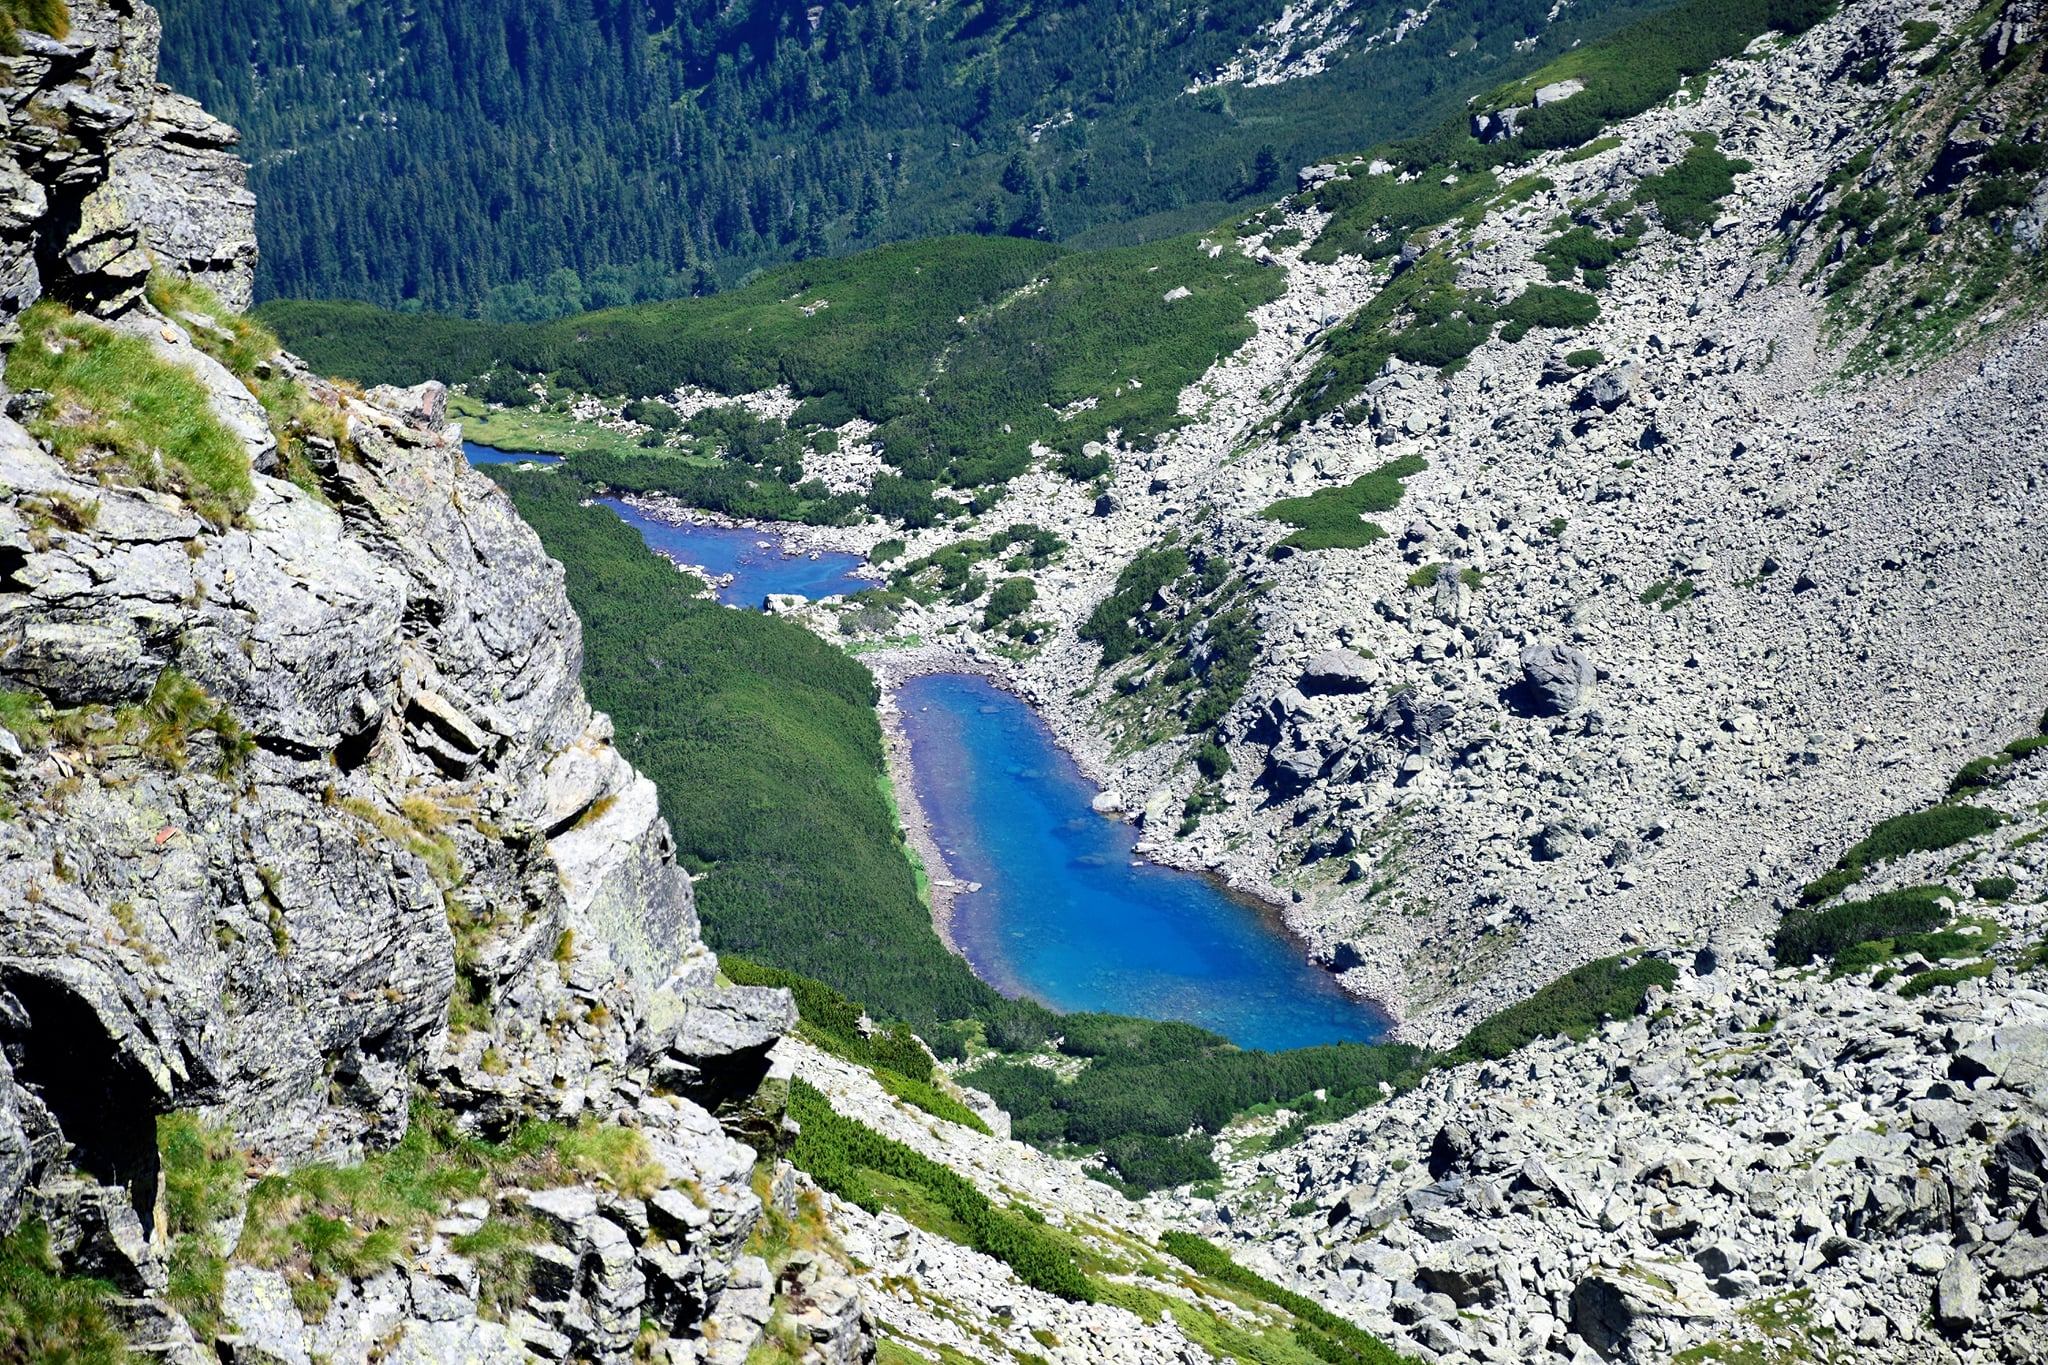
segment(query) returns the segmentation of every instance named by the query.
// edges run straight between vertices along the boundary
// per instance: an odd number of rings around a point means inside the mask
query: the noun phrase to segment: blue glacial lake
[[[771,531],[755,528],[733,528],[705,525],[672,525],[650,518],[613,498],[598,500],[640,531],[650,548],[680,562],[698,565],[716,574],[734,574],[733,582],[719,590],[719,599],[726,604],[760,608],[766,595],[795,593],[810,599],[857,591],[873,584],[853,572],[862,562],[861,556],[840,552],[787,554],[782,539]]]
[[[872,584],[854,572],[863,561],[860,556],[839,552],[786,554],[783,539],[772,531],[704,525],[671,525],[648,517],[614,498],[598,500],[640,531],[650,548],[679,562],[700,566],[716,575],[734,574],[733,582],[718,591],[719,600],[727,605],[761,608],[766,595],[794,593],[810,598],[857,591]],[[472,464],[557,463],[556,457],[505,452],[465,441],[465,453]]]
[[[954,874],[983,888],[954,898],[953,935],[977,973],[1005,994],[1031,996],[1056,1009],[1111,1012],[1192,1022],[1224,1035],[1243,1047],[1274,1050],[1341,1041],[1373,1041],[1384,1035],[1385,1021],[1307,960],[1270,909],[1232,897],[1207,879],[1134,859],[1135,829],[1090,810],[1095,790],[1028,705],[976,676],[942,674],[909,680],[898,694],[921,803]]]
[[[560,456],[505,451],[464,440],[464,454],[472,465],[514,464],[528,462],[545,465],[560,463]]]

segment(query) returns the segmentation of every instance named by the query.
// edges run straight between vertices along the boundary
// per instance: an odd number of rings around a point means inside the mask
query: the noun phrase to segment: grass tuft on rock
[[[5,383],[14,391],[41,390],[51,395],[46,407],[30,424],[31,433],[50,442],[58,457],[75,469],[179,496],[214,527],[226,527],[248,506],[254,490],[247,454],[240,441],[213,416],[205,388],[185,370],[159,359],[145,341],[116,331],[46,301],[22,315],[22,339],[7,355]]]
[[[310,1320],[324,1313],[341,1276],[363,1277],[403,1261],[432,1222],[458,1201],[491,1197],[510,1187],[543,1188],[591,1178],[631,1196],[643,1198],[661,1186],[662,1171],[638,1131],[589,1121],[575,1127],[537,1122],[523,1124],[498,1143],[470,1137],[456,1129],[451,1115],[423,1099],[414,1103],[406,1137],[394,1147],[349,1167],[322,1163],[258,1181],[247,1194],[248,1219],[233,1256],[240,1261],[281,1271],[292,1283],[296,1302]],[[526,1247],[535,1239],[518,1218],[495,1212],[478,1231],[460,1239],[454,1248],[477,1263],[488,1303],[515,1305],[525,1297]]]
[[[61,40],[69,34],[69,16],[64,0],[0,0],[0,55],[16,55],[23,49],[19,35],[22,30],[36,31]]]
[[[208,1127],[189,1111],[163,1115],[157,1121],[158,1146],[164,1178],[164,1205],[171,1250],[166,1298],[187,1320],[201,1340],[212,1340],[222,1324],[220,1314],[227,1264],[224,1226],[241,1208],[245,1182],[243,1154],[234,1149],[229,1133]]]
[[[0,1361],[25,1365],[121,1365],[129,1359],[124,1341],[105,1307],[114,1287],[101,1281],[63,1275],[51,1253],[45,1225],[32,1219],[0,1242]]]

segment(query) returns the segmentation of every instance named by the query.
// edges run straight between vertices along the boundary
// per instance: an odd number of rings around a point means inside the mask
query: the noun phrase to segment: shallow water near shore
[[[786,555],[783,537],[764,529],[696,524],[673,525],[645,515],[614,497],[598,500],[639,531],[650,548],[680,562],[699,566],[716,575],[733,574],[732,582],[718,589],[718,599],[726,605],[760,608],[769,594],[798,594],[810,598],[853,592],[872,585],[853,571],[863,562],[860,556],[844,552]],[[558,457],[507,452],[465,441],[464,453],[472,464],[559,463]]]
[[[836,551],[786,555],[783,538],[765,529],[694,524],[676,525],[657,520],[612,497],[598,500],[640,531],[650,548],[680,562],[701,566],[714,574],[733,574],[733,581],[718,590],[719,600],[728,605],[761,608],[768,594],[798,594],[810,599],[858,591],[872,584],[852,572],[863,562],[860,556]]]
[[[1341,1041],[1375,1041],[1386,1033],[1385,1020],[1309,962],[1269,908],[1233,897],[1204,877],[1135,860],[1133,827],[1090,810],[1095,790],[1029,705],[974,675],[938,674],[908,680],[898,692],[917,790],[935,840],[956,876],[983,886],[953,899],[952,936],[979,975],[1006,994],[1031,996],[1056,1009],[1105,1011],[1192,1022],[1222,1034],[1243,1047],[1274,1050]]]

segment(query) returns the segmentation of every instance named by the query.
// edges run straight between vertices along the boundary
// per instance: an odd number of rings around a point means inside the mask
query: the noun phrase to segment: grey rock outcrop
[[[250,460],[253,497],[233,517],[200,518],[182,498],[73,469],[15,420],[0,416],[0,686],[15,694],[12,728],[0,732],[0,901],[0,1226],[40,1219],[61,1267],[115,1284],[121,1321],[138,1344],[170,1360],[623,1360],[653,1324],[675,1360],[701,1358],[745,1239],[764,1213],[752,1176],[778,1153],[790,1070],[776,1050],[796,1016],[786,991],[721,987],[653,785],[626,762],[580,690],[581,634],[555,565],[497,487],[469,467],[438,383],[353,398],[279,353],[255,369],[295,385],[319,424],[276,428],[246,381],[208,353],[225,321],[195,310],[167,317],[139,295],[151,260],[205,282],[233,309],[247,302],[254,239],[231,131],[154,84],[156,17],[147,7],[83,2],[64,41],[24,33],[0,156],[0,309],[7,323],[45,294],[136,338],[196,378]],[[459,1130],[497,1138],[532,1120],[631,1128],[656,1191],[645,1201],[590,1182],[498,1191],[505,1207],[454,1208],[405,1248],[406,1269],[331,1277],[324,1316],[294,1300],[291,1270],[238,1262],[227,1279],[220,1341],[200,1342],[163,1300],[169,1266],[157,1120],[191,1110],[264,1169],[356,1160],[403,1137],[421,1093]],[[554,1231],[534,1248],[536,1295],[509,1317],[492,1306],[459,1239],[497,1215]],[[825,1272],[803,1303],[823,1355],[862,1359],[859,1302]],[[304,452],[296,484],[272,477],[281,434]],[[756,1340],[734,1320],[722,1343],[744,1356]],[[547,1223],[551,1200],[591,1216]],[[796,1293],[771,1284],[775,1312]]]
[[[18,313],[45,295],[106,317],[124,310],[139,297],[153,264],[188,275],[211,287],[231,309],[250,303],[256,254],[253,195],[246,189],[246,169],[233,152],[235,131],[156,82],[160,21],[149,5],[81,0],[69,6],[70,31],[62,41],[25,30],[20,55],[4,59],[12,76],[0,98],[7,124],[0,142],[0,337],[10,338]]]

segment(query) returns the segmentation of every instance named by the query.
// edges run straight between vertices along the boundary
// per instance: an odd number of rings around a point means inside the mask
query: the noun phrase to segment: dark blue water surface
[[[767,530],[703,525],[672,525],[650,518],[614,498],[598,500],[640,531],[650,548],[682,562],[701,566],[716,574],[735,574],[732,584],[719,590],[719,600],[729,605],[760,607],[768,594],[796,593],[810,599],[857,591],[872,584],[853,573],[862,557],[842,552],[822,552],[814,559],[807,553],[786,555],[782,538]]]
[[[857,591],[871,584],[853,572],[862,562],[861,556],[839,552],[786,555],[782,538],[770,531],[702,525],[671,525],[652,519],[614,498],[599,500],[642,533],[649,547],[678,561],[703,567],[715,574],[735,574],[733,581],[718,592],[719,600],[728,605],[761,608],[766,595],[793,593],[812,598]],[[472,464],[559,463],[559,457],[507,452],[465,441],[465,454]]]
[[[511,464],[529,462],[540,464],[555,464],[560,462],[560,456],[506,451],[465,441],[464,453],[471,465]]]
[[[1374,1041],[1385,1032],[1384,1019],[1343,992],[1329,975],[1309,963],[1269,909],[1235,899],[1204,877],[1133,860],[1133,828],[1090,810],[1095,790],[1029,706],[977,676],[935,675],[909,680],[899,693],[919,797],[954,874],[983,886],[954,900],[953,936],[978,974],[1005,993],[1029,995],[1056,1009],[1102,1011],[1188,1021],[1219,1032],[1241,1046],[1273,1050],[1340,1041]]]

